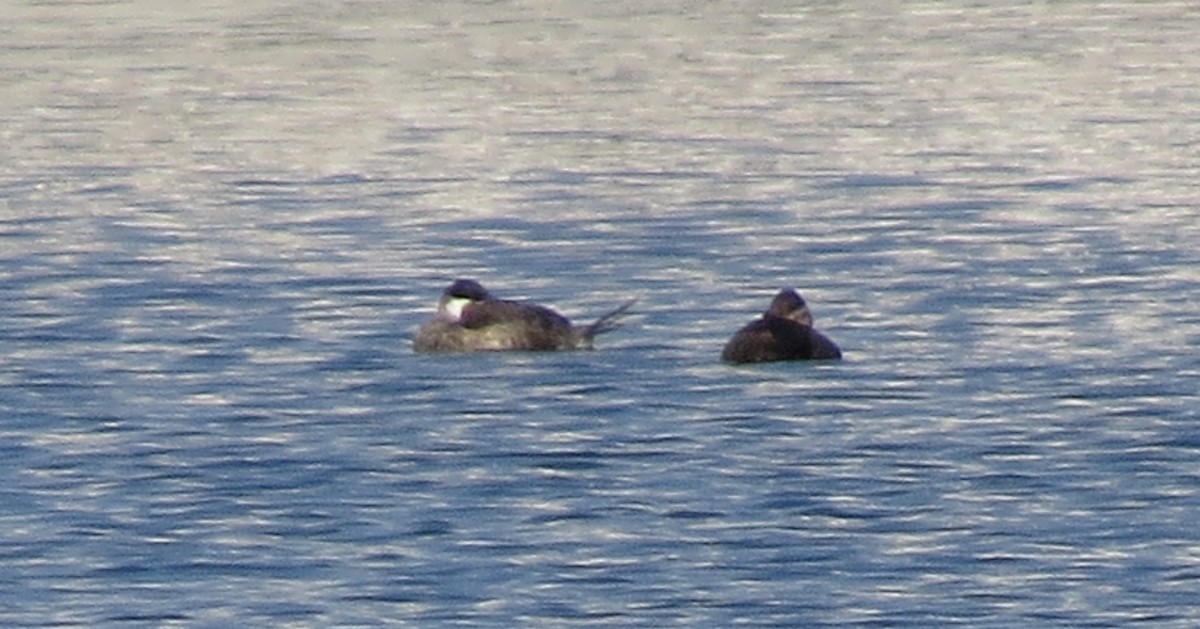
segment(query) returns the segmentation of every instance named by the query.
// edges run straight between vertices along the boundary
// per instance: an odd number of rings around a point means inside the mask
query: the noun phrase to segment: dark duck
[[[782,289],[774,298],[762,316],[741,328],[726,344],[721,355],[723,361],[737,364],[779,361],[825,359],[841,359],[841,351],[835,343],[813,327],[813,317],[804,299],[794,289]]]
[[[413,350],[419,353],[436,353],[492,351],[543,351],[592,349],[595,337],[619,326],[618,319],[634,304],[632,300],[609,312],[590,325],[582,326],[574,325],[565,317],[550,308],[535,304],[494,298],[479,282],[469,279],[459,279],[446,289],[440,299],[436,315],[419,327],[413,342]]]

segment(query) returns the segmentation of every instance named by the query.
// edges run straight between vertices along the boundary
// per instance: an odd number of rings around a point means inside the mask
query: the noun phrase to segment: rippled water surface
[[[288,2],[37,2],[7,8],[0,46],[0,552],[0,624],[7,626],[790,626],[1192,626],[1200,612],[1200,359],[1200,192],[1194,171],[1200,152],[1200,16],[1187,3],[1051,2],[991,7],[966,2],[844,3]],[[502,296],[540,301],[581,322],[636,296],[636,314],[589,353],[420,356],[410,352],[411,335],[453,277],[476,277]],[[783,286],[796,286],[847,357],[843,362],[728,367],[717,360],[722,344]]]

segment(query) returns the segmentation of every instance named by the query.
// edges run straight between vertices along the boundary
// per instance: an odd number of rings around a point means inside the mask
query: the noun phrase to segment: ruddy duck
[[[437,314],[419,327],[413,342],[413,350],[419,353],[494,351],[542,351],[592,349],[594,338],[619,326],[618,319],[636,300],[630,300],[587,326],[574,326],[567,318],[544,306],[494,298],[479,282],[468,279],[459,279],[446,289],[439,301]]]
[[[813,319],[805,301],[797,292],[791,289],[783,289],[776,295],[762,317],[751,322],[739,330],[724,347],[721,360],[733,363],[749,363],[775,361],[841,358],[841,351],[834,342],[813,328]]]

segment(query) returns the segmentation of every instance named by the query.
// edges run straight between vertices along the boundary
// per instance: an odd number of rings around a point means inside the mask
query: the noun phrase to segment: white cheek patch
[[[457,322],[461,320],[463,309],[473,301],[464,297],[451,297],[445,301],[442,307],[443,317],[452,322]]]

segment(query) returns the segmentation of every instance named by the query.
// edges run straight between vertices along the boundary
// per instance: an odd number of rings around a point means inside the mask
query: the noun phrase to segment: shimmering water
[[[6,6],[0,41],[0,314],[0,624],[7,626],[949,626],[1192,626],[1200,613],[1200,359],[1200,192],[1194,172],[1200,153],[1200,14],[1186,3],[1050,2],[984,8],[973,3],[632,3],[266,3],[43,2]],[[417,357],[408,342],[447,282],[475,276],[503,296],[536,300],[584,321],[635,295],[638,313],[590,353]],[[716,361],[723,342],[786,285],[800,289],[846,361],[733,368]]]

